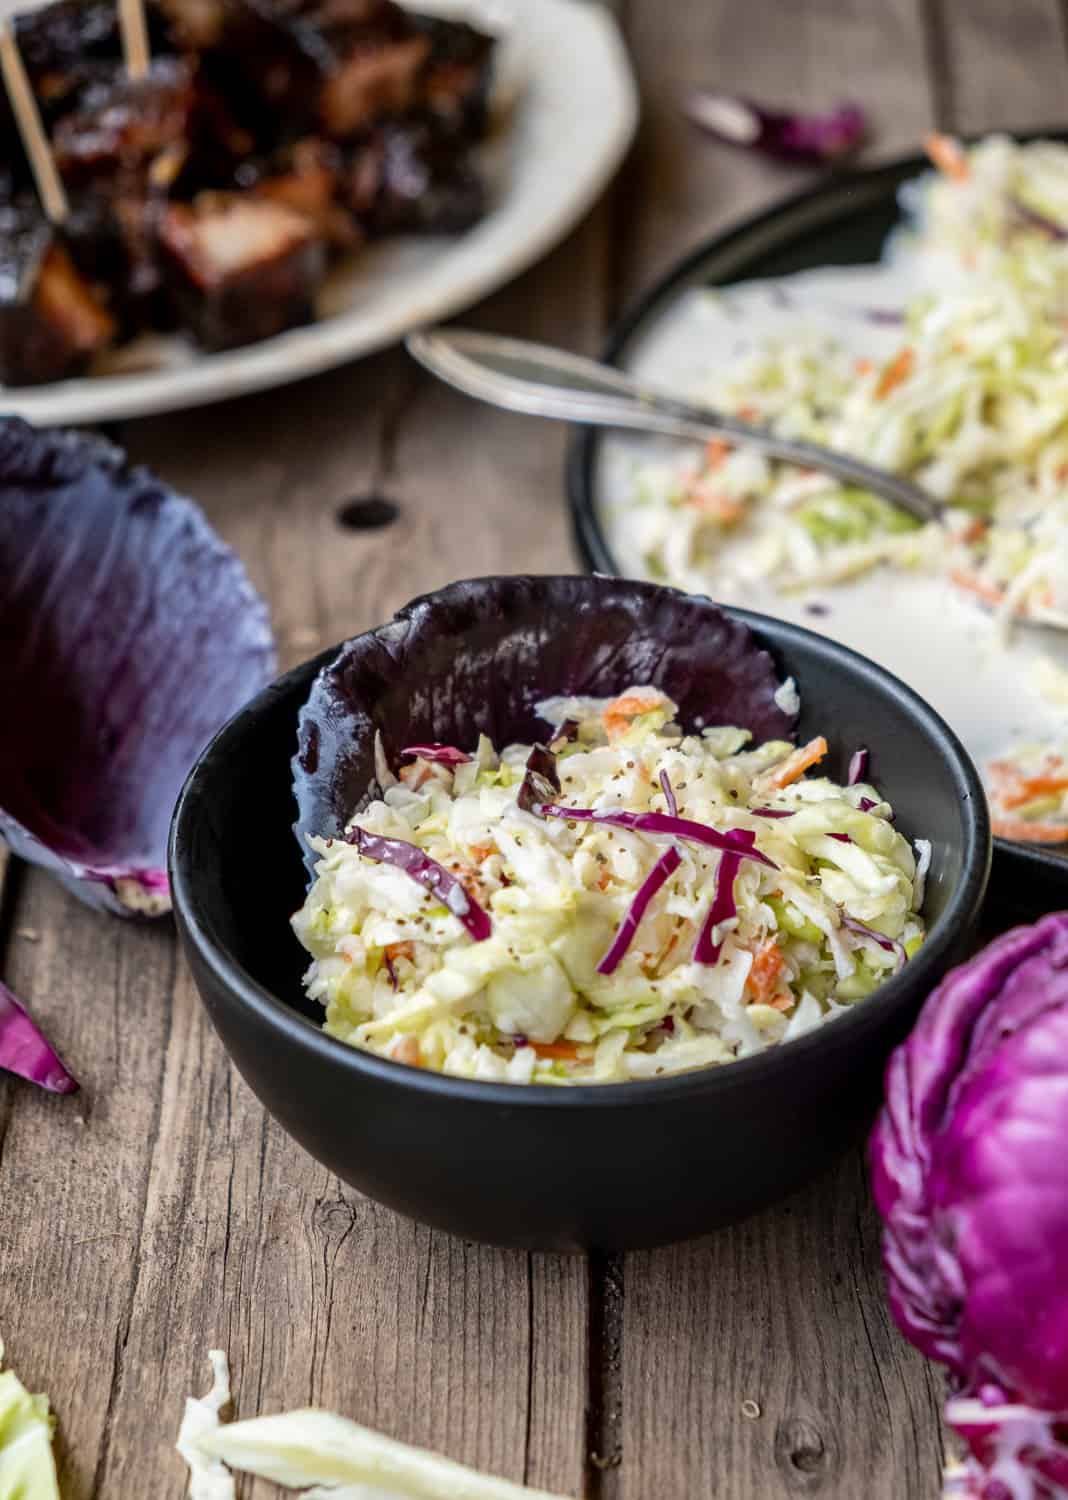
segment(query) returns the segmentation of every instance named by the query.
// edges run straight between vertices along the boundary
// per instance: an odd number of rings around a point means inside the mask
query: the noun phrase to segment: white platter
[[[396,240],[361,254],[330,277],[321,299],[322,320],[253,345],[220,354],[198,354],[176,341],[158,341],[163,368],[89,376],[43,386],[0,389],[0,409],[39,424],[96,422],[186,408],[290,382],[387,346],[412,329],[460,312],[529,266],[563,238],[596,200],[618,165],[634,133],[638,115],[637,89],[619,32],[606,10],[585,0],[492,0],[492,4],[448,7],[496,30],[502,35],[502,71],[515,102],[487,162],[494,192],[491,210],[480,224],[460,237]],[[429,2],[412,8],[441,11],[446,6]]]

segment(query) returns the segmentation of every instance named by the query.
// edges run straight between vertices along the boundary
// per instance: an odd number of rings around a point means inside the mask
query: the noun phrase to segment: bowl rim
[[[761,1077],[770,1078],[826,1048],[841,1050],[900,1007],[920,976],[936,967],[979,913],[989,877],[992,846],[989,813],[977,772],[957,736],[930,705],[897,677],[851,649],[798,625],[706,600],[751,629],[765,649],[796,641],[848,669],[864,683],[888,692],[902,714],[918,724],[951,771],[963,813],[962,876],[920,950],[902,970],[832,1024],[765,1051],[718,1066],[658,1078],[560,1086],[469,1079],[409,1066],[340,1041],[253,977],[229,952],[199,900],[197,878],[189,863],[190,827],[206,808],[204,783],[227,757],[230,741],[277,701],[303,689],[302,700],[318,672],[335,660],[348,641],[292,668],[249,701],[212,737],[187,776],[173,813],[167,852],[173,905],[183,943],[244,1010],[288,1042],[326,1064],[349,1069],[354,1077],[415,1089],[421,1093],[510,1108],[608,1108],[630,1101],[647,1105],[705,1091],[730,1091]],[[298,702],[293,714],[293,745],[297,735]]]

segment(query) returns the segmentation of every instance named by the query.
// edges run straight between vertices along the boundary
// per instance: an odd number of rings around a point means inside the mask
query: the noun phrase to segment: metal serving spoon
[[[637,381],[614,367],[544,345],[475,331],[450,328],[413,333],[405,341],[410,354],[430,372],[468,395],[509,410],[576,423],[645,431],[702,441],[717,437],[834,477],[878,495],[922,522],[941,519],[943,505],[914,483],[848,455],[810,443],[792,440],[711,408],[682,401],[664,391]]]

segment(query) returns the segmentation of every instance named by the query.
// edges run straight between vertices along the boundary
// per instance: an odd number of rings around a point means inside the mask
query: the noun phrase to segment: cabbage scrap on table
[[[812,1031],[862,999],[896,971],[923,941],[922,898],[929,846],[912,847],[893,826],[891,809],[871,785],[805,775],[827,752],[822,737],[799,748],[784,739],[752,744],[749,731],[720,726],[689,735],[676,723],[676,705],[656,688],[638,684],[613,699],[562,698],[539,705],[548,744],[411,745],[397,774],[380,765],[381,794],[361,807],[340,836],[310,838],[318,860],[314,885],[292,925],[314,960],[305,978],[309,996],[326,1007],[326,1030],[346,1042],[405,1063],[479,1079],[560,1085],[650,1078],[731,1061]]]
[[[52,1440],[55,1423],[47,1395],[31,1394],[11,1369],[0,1372],[0,1500],[60,1500]],[[0,1365],[3,1360],[3,1343],[0,1339]]]
[[[334,1413],[307,1408],[224,1424],[219,1416],[230,1400],[229,1366],[224,1351],[210,1351],[214,1385],[206,1397],[188,1399],[176,1447],[190,1468],[189,1500],[233,1500],[235,1488],[231,1470],[265,1478],[288,1489],[302,1490],[305,1500],[562,1500],[557,1496],[481,1472],[437,1454],[392,1439]]]

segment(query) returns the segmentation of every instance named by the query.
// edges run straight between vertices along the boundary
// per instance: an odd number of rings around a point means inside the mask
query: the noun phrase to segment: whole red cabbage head
[[[914,1031],[887,1065],[885,1104],[870,1145],[874,1192],[885,1225],[883,1247],[892,1311],[901,1329],[922,1351],[950,1367],[955,1393],[946,1411],[972,1449],[971,1488],[982,1500],[1039,1500],[1068,1494],[1068,911],[1004,934],[948,976],[930,997]]]

